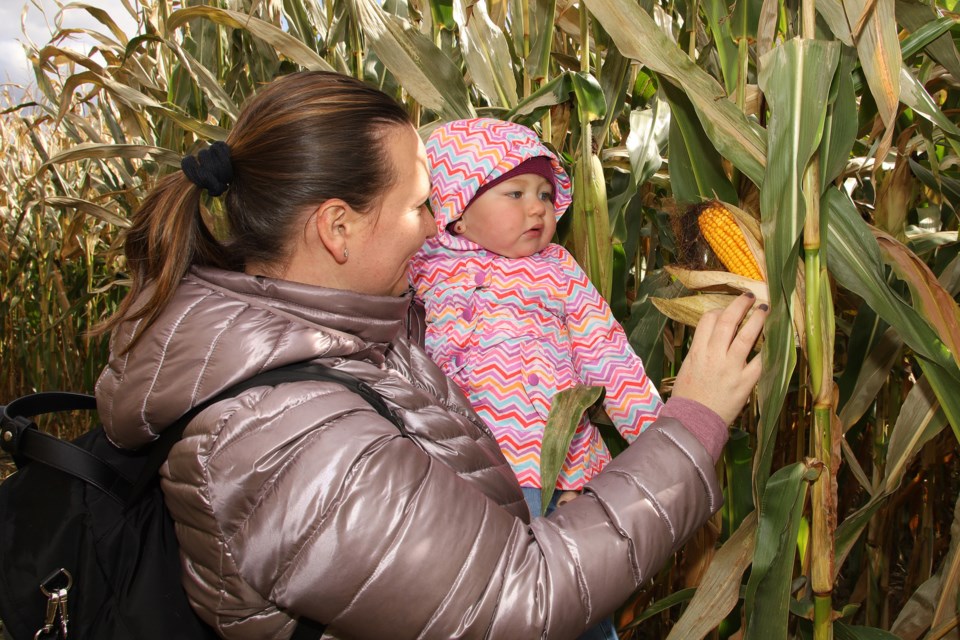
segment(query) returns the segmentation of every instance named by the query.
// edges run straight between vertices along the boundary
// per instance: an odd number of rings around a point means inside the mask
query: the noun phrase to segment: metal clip
[[[54,572],[43,581],[40,586],[41,591],[48,601],[46,610],[45,623],[34,635],[34,640],[67,640],[67,633],[69,616],[67,607],[68,593],[72,585],[72,575],[65,569],[61,568]]]

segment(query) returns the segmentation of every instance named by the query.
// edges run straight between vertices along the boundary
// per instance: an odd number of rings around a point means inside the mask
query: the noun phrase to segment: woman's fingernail
[[[744,295],[748,296],[747,297],[752,299],[755,298],[755,294],[751,291],[747,291]]]
[[[758,307],[760,310],[765,312],[768,311],[769,307],[768,305],[764,303],[765,304],[760,304]]]

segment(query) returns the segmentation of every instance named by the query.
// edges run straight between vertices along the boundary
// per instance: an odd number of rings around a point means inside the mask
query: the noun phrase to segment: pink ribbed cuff
[[[729,435],[726,423],[719,415],[704,405],[696,401],[681,397],[671,397],[665,404],[660,415],[678,420],[689,431],[696,437],[712,457],[714,461],[718,461]]]

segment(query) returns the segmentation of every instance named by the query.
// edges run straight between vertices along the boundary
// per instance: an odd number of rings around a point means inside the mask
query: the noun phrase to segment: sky
[[[11,83],[21,85],[33,84],[33,76],[23,51],[24,33],[39,47],[46,43],[55,29],[52,25],[57,11],[55,0],[0,0],[0,83]],[[134,33],[135,22],[119,0],[80,0],[85,4],[106,10],[126,33]],[[64,12],[62,24],[65,28],[87,28],[106,33],[106,28],[81,9],[70,9]],[[82,51],[88,49],[89,43],[78,38],[64,46]],[[38,7],[44,8],[46,15]]]

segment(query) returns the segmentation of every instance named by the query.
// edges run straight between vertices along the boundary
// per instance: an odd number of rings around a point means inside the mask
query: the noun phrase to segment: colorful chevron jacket
[[[607,304],[568,251],[554,244],[527,258],[505,258],[446,230],[449,224],[459,218],[481,185],[535,156],[549,156],[555,171],[555,205],[558,219],[571,202],[570,180],[554,154],[528,128],[512,123],[483,118],[446,123],[432,133],[426,144],[432,183],[431,204],[439,231],[412,260],[411,281],[426,310],[426,351],[461,387],[478,413],[487,422],[523,487],[541,487],[540,458],[544,428],[554,394],[579,384],[605,386],[604,407],[620,432],[630,443],[656,418],[663,403]],[[600,471],[611,458],[598,430],[585,417],[579,424],[557,482],[559,489],[579,489]]]

